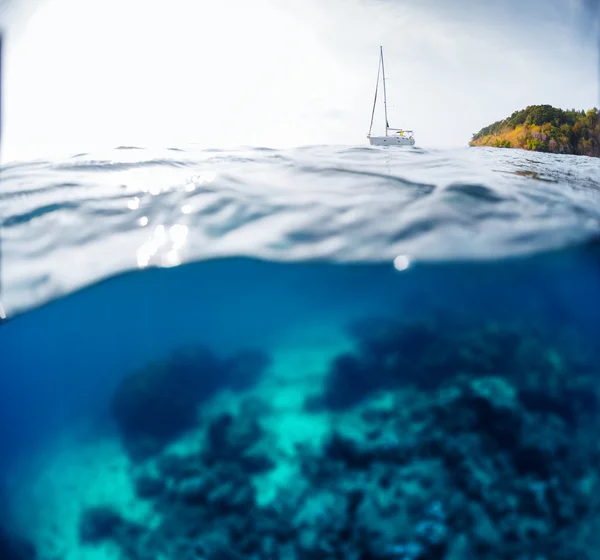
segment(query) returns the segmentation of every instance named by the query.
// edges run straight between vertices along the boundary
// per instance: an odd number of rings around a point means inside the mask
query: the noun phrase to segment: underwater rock
[[[274,464],[263,444],[262,449],[260,444],[264,442],[265,433],[256,417],[240,414],[235,416],[226,412],[213,419],[209,424],[207,431],[206,447],[203,453],[203,460],[207,465],[222,464],[233,462],[239,465],[247,472],[251,474],[263,472],[272,468]]]
[[[31,543],[11,533],[1,526],[0,527],[0,558],[3,560],[36,560],[37,556],[35,548]]]
[[[224,367],[227,374],[227,386],[234,391],[242,391],[251,387],[257,382],[271,363],[270,357],[263,351],[247,349],[239,352],[225,362]]]
[[[105,540],[112,539],[119,527],[123,525],[124,521],[118,513],[108,506],[97,507],[86,510],[83,514],[80,520],[80,529],[79,527],[80,540],[85,543],[96,543]]]
[[[592,433],[571,433],[561,418],[541,415],[522,406],[515,397],[518,393],[504,382],[504,388],[493,393],[505,397],[490,399],[482,410],[482,400],[472,398],[472,394],[442,404],[448,408],[445,415],[434,414],[434,423],[443,434],[438,449],[445,462],[456,488],[482,507],[478,515],[489,519],[487,533],[476,546],[498,550],[499,542],[515,551],[525,547],[542,548],[564,530],[564,541],[569,542],[567,534],[577,529],[576,519],[585,519],[593,510],[580,483],[584,480],[598,490],[600,482],[597,469],[598,451],[592,440]],[[471,389],[476,385],[489,387],[490,379],[485,378],[471,382]],[[462,422],[455,420],[461,416],[472,419]],[[500,380],[495,379],[493,384],[500,388]]]
[[[219,372],[215,358],[207,352],[200,352],[195,362],[191,355],[179,353],[173,360],[152,365],[125,378],[118,386],[113,396],[111,406],[112,411],[127,449],[133,458],[137,458],[149,455],[184,431],[194,426],[196,418],[196,408],[202,397],[202,378],[218,378]]]
[[[141,533],[142,528],[131,522],[123,518],[118,512],[108,505],[87,508],[80,517],[79,530],[79,537],[81,542],[87,544],[96,544],[107,540],[121,543]]]
[[[207,467],[201,476],[174,484],[173,491],[167,500],[160,500],[155,505],[156,511],[160,512],[162,521],[151,533],[150,540],[139,544],[140,549],[151,545],[154,554],[161,552],[168,557],[184,557],[186,553],[191,558],[196,558],[191,551],[201,547],[208,551],[213,550],[214,554],[208,554],[206,558],[224,558],[229,556],[218,555],[226,551],[232,558],[239,557],[247,558],[246,554],[259,552],[262,533],[254,526],[257,520],[255,491],[247,474],[241,469],[233,465],[227,466],[220,465],[211,469]],[[215,545],[215,541],[220,542],[222,546]],[[178,555],[173,556],[175,548]]]
[[[182,455],[164,451],[133,471],[139,485],[146,485],[146,479],[152,479],[151,488],[158,478],[164,491],[145,496],[161,519],[157,526],[146,529],[144,533],[131,530],[130,525],[112,510],[100,508],[88,511],[82,521],[82,532],[87,541],[108,540],[118,543],[123,558],[155,558],[161,554],[165,557],[195,560],[202,558],[223,559],[273,557],[282,541],[289,540],[289,526],[277,518],[271,509],[258,507],[252,476],[272,466],[268,453],[260,448],[266,443],[265,434],[256,417],[259,408],[254,400],[241,407],[239,414],[223,413],[205,418],[206,442],[199,450]]]
[[[158,498],[166,489],[164,481],[159,476],[146,475],[142,475],[135,478],[134,483],[136,494],[141,499],[149,500]]]
[[[461,374],[473,378],[487,376],[505,377],[515,382],[524,399],[528,399],[532,405],[559,413],[571,422],[576,422],[583,413],[597,413],[598,393],[593,373],[598,370],[598,363],[594,364],[588,349],[583,349],[570,333],[549,332],[541,327],[526,325],[449,321],[439,318],[435,320],[406,322],[370,319],[351,326],[350,330],[356,341],[356,352],[338,356],[331,363],[320,405],[333,410],[340,410],[354,406],[377,391],[412,386],[424,391],[435,390]]]
[[[595,442],[600,419],[593,400],[586,396],[587,378],[566,351],[547,360],[548,348],[537,338],[527,340],[516,330],[492,325],[483,329],[439,334],[423,324],[407,334],[387,327],[365,342],[357,355],[344,355],[333,365],[324,402],[330,408],[331,430],[321,446],[298,446],[295,455],[297,474],[266,505],[258,502],[255,480],[275,467],[275,450],[264,420],[269,409],[264,403],[249,398],[233,412],[208,412],[202,415],[203,436],[188,454],[160,451],[152,461],[156,470],[139,471],[137,485],[150,487],[147,497],[161,521],[142,536],[129,528],[119,542],[124,558],[176,557],[185,560],[239,558],[253,560],[258,558],[368,560],[541,560],[591,560],[582,535],[598,533],[600,517],[596,496],[600,495],[600,448]],[[360,384],[361,398],[342,383],[346,371]],[[116,522],[103,532],[110,537],[123,526]],[[422,356],[423,346],[436,352],[432,357]],[[565,404],[562,399],[573,399],[576,404]]]
[[[221,361],[207,349],[202,347],[183,349],[173,353],[168,360],[151,365],[126,377],[116,388],[111,401],[111,409],[124,443],[131,457],[135,460],[146,458],[156,453],[168,443],[197,424],[197,406],[220,389],[231,385],[238,387],[255,382],[268,363],[267,357],[260,352],[250,351],[241,352],[229,361]]]
[[[510,560],[522,551],[531,551],[532,557],[568,558],[567,547],[574,558],[586,558],[583,547],[572,548],[582,524],[593,523],[598,510],[590,496],[600,491],[600,454],[594,440],[599,421],[575,429],[558,414],[541,413],[538,406],[531,409],[521,399],[517,384],[504,377],[472,377],[464,375],[447,381],[439,390],[423,392],[420,399],[409,393],[395,401],[397,418],[372,412],[368,400],[339,417],[335,429],[323,448],[323,457],[308,460],[302,471],[314,487],[327,487],[329,492],[343,496],[352,488],[362,490],[364,497],[347,532],[353,548],[368,552],[369,558],[432,558],[445,560],[457,550],[467,550],[469,558]],[[419,520],[414,511],[428,502],[442,504],[447,522],[442,526]],[[440,545],[426,547],[425,536],[430,537]],[[368,534],[368,546],[357,538],[358,534]]]
[[[207,502],[207,496],[210,486],[210,480],[204,473],[204,476],[199,476],[195,478],[190,478],[182,480],[179,484],[174,484],[172,488],[172,496],[177,500],[187,505],[201,505]]]
[[[345,354],[338,357],[332,362],[328,379],[328,387],[322,399],[312,399],[312,407],[318,409],[320,405],[333,410],[340,410],[353,406],[359,402],[366,396],[379,389],[384,389],[391,384],[384,374],[383,370],[379,370],[377,374],[366,364],[362,363],[360,359],[350,354]]]
[[[158,472],[158,476],[165,481],[179,481],[197,476],[202,472],[202,466],[198,455],[167,453],[163,453],[157,457],[155,462]]]
[[[443,389],[436,393],[437,398],[433,401],[431,411],[435,414],[437,422],[444,425],[445,431],[451,431],[456,434],[460,432],[472,432],[485,435],[498,443],[501,447],[512,448],[521,434],[523,417],[521,412],[517,389],[505,379],[498,377],[489,377],[473,379],[467,379],[459,377],[454,385]]]

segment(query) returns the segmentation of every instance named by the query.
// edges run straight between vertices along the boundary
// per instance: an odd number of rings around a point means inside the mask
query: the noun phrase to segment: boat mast
[[[388,130],[389,126],[388,122],[387,107],[386,84],[385,71],[384,67],[383,50],[382,46],[380,46],[380,52],[381,64],[383,79],[384,102],[385,123],[386,127],[386,137],[388,134]]]
[[[379,81],[381,69],[381,57],[378,64],[377,80],[376,84],[374,100],[371,119],[369,131],[367,136],[370,137],[373,125],[375,109],[376,109],[376,105],[378,90]]]

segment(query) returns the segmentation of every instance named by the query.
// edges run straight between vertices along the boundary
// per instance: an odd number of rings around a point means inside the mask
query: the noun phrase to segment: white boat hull
[[[399,136],[369,136],[369,141],[371,145],[380,146],[413,146],[415,142],[414,138],[405,137]]]

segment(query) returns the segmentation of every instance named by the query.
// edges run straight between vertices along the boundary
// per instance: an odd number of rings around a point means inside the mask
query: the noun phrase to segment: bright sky
[[[249,145],[280,147],[311,144],[365,144],[372,105],[380,44],[384,46],[391,126],[414,129],[417,145],[428,147],[465,146],[475,131],[530,104],[547,103],[564,108],[589,108],[599,105],[597,44],[589,12],[582,6],[587,0],[505,0],[496,3],[473,0],[105,0],[41,0],[32,17],[9,25],[4,80],[3,159],[34,157],[55,152],[76,152],[116,145],[175,146],[194,141],[207,148]],[[24,4],[33,0],[12,0]]]

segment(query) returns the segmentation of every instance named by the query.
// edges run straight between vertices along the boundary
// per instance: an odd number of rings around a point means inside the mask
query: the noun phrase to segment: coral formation
[[[457,325],[450,329],[424,323],[401,324],[370,321],[355,331],[359,339],[356,353],[339,356],[332,362],[320,404],[331,418],[331,432],[322,445],[297,445],[294,461],[298,470],[291,483],[279,488],[271,501],[259,501],[256,481],[277,469],[278,454],[264,420],[269,410],[268,403],[249,402],[236,413],[219,411],[203,416],[196,448],[184,454],[161,448],[136,465],[133,474],[140,498],[151,501],[160,521],[143,528],[107,507],[88,510],[81,519],[80,537],[87,542],[109,541],[118,546],[124,559],[177,558],[181,560],[263,559],[418,560],[593,560],[600,550],[600,501],[600,450],[595,436],[599,421],[594,377],[599,363],[558,335],[506,325]]]
[[[37,557],[35,549],[32,543],[30,543],[15,535],[11,534],[11,532],[0,526],[0,558],[3,560],[36,560]]]
[[[471,376],[500,375],[513,380],[522,392],[525,399],[531,393],[531,400],[539,400],[539,406],[560,406],[564,415],[573,416],[576,409],[594,409],[593,377],[587,375],[590,358],[567,333],[555,333],[541,327],[491,323],[449,321],[442,319],[407,323],[372,319],[352,326],[351,330],[357,340],[357,352],[338,357],[332,365],[323,401],[325,407],[341,409],[355,404],[367,394],[378,389],[389,389],[412,384],[424,391],[435,389],[460,374]]]
[[[269,363],[267,356],[256,350],[246,350],[226,360],[220,360],[207,347],[182,349],[172,354],[168,359],[151,365],[126,377],[115,390],[111,404],[111,409],[123,440],[131,456],[135,458],[141,458],[151,455],[163,446],[196,424],[197,407],[219,389],[228,387],[234,390],[240,390],[252,385]]]

